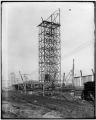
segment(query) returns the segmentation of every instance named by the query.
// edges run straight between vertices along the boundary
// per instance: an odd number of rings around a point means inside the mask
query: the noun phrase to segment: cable
[[[90,41],[88,41],[84,43],[79,46],[68,53],[62,56],[63,58],[63,59],[68,57],[82,50],[92,44],[92,42]]]

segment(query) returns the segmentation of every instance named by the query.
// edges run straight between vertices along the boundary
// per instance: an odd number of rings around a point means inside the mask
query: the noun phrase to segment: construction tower
[[[60,9],[59,9],[54,12],[54,13],[49,16],[47,20],[43,20],[42,18],[42,22],[38,25],[39,29],[39,80],[40,82],[44,82],[44,80],[53,81],[58,84],[59,83],[61,83],[61,48],[60,31]]]

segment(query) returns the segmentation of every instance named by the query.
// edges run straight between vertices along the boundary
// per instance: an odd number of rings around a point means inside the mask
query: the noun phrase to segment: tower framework
[[[47,20],[43,20],[42,18],[42,22],[38,25],[39,29],[39,80],[40,82],[44,82],[44,80],[53,81],[56,83],[60,83],[61,79],[61,48],[60,31],[60,10],[61,9],[57,10],[52,14],[51,14]]]

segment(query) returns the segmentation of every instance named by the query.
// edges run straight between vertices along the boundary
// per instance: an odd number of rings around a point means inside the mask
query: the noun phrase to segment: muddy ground
[[[18,92],[10,91],[8,92],[2,92],[2,118],[94,118],[94,104],[86,101],[82,101],[81,99],[74,97],[68,93],[63,93],[63,96],[45,96],[33,94],[31,95],[26,94],[28,95]]]

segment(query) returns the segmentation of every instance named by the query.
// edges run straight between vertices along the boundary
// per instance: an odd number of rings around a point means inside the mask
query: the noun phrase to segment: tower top
[[[42,26],[44,24],[42,23],[50,24],[50,23],[54,25],[60,26],[60,9],[59,9],[54,12],[45,20],[42,19],[42,22],[37,26]],[[42,17],[41,16],[41,18],[42,18]]]

